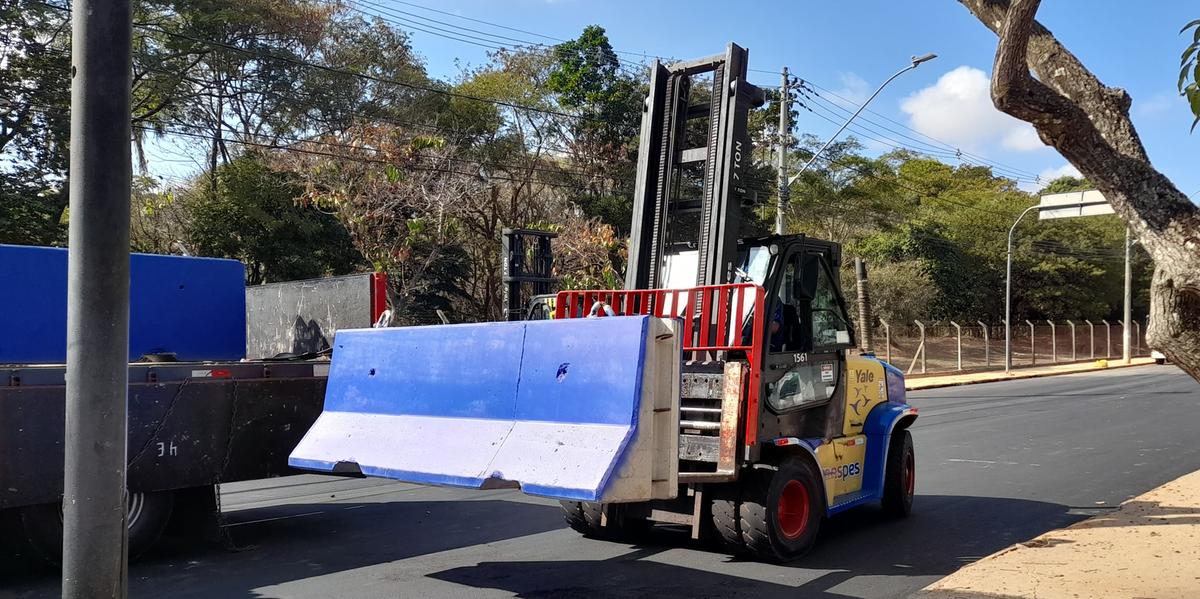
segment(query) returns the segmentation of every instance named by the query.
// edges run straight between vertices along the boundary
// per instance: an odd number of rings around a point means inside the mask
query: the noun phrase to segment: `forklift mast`
[[[553,276],[553,260],[551,241],[557,234],[541,230],[504,228],[502,232],[501,258],[503,266],[503,300],[505,320],[510,321],[524,320],[529,317],[530,302],[540,296],[550,296],[555,280]]]
[[[625,289],[654,289],[666,286],[664,263],[668,255],[681,248],[698,251],[695,280],[685,287],[729,283],[736,258],[741,205],[754,199],[744,180],[751,160],[751,143],[747,128],[748,110],[764,103],[763,90],[747,82],[748,50],[731,43],[723,54],[666,65],[656,61],[651,66],[649,93],[644,105],[635,188],[629,260]]]

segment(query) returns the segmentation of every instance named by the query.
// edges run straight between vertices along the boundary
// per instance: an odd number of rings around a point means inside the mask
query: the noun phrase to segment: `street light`
[[[911,64],[898,71],[882,83],[875,91],[825,143],[794,176],[788,179],[789,186],[795,182],[817,159],[827,147],[833,143],[836,139],[867,106],[889,83],[904,73],[914,69],[923,63],[934,59],[938,55],[931,53],[920,56],[911,57]]]
[[[1011,308],[1013,237],[1016,227],[1026,214],[1033,210],[1041,208],[1039,204],[1034,204],[1023,211],[1018,217],[1008,232],[1007,243],[1006,276],[1005,313],[1005,373],[1009,375],[1012,365],[1011,340]]]
[[[1011,340],[1011,308],[1013,237],[1016,228],[1024,216],[1035,209],[1045,211],[1040,214],[1040,218],[1061,218],[1069,216],[1084,216],[1083,209],[1109,205],[1107,200],[1093,201],[1083,201],[1085,196],[1080,196],[1079,201],[1066,203],[1050,201],[1054,198],[1071,194],[1056,194],[1049,196],[1042,196],[1041,201],[1025,209],[1017,218],[1008,232],[1007,245],[1006,273],[1005,308],[1005,373],[1009,375],[1012,365]],[[1126,321],[1129,320],[1129,298],[1130,290],[1128,258],[1127,256],[1126,272]],[[1064,209],[1076,209],[1080,211],[1079,215],[1065,214],[1053,214]],[[1129,233],[1127,229],[1126,245],[1128,255]],[[1111,207],[1106,213],[1112,214]]]

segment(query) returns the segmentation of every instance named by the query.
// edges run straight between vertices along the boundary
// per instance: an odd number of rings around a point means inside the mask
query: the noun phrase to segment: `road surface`
[[[827,522],[814,552],[797,563],[780,566],[736,560],[671,529],[658,530],[645,544],[635,546],[585,539],[565,528],[556,504],[507,491],[460,491],[392,482],[303,476],[226,486],[222,493],[230,537],[238,549],[170,545],[134,565],[129,572],[131,597],[292,597],[296,598],[451,597],[724,597],[901,598],[969,562],[1004,547],[1108,509],[1126,499],[1200,467],[1200,444],[1196,433],[1200,386],[1173,367],[1150,366],[1093,373],[931,390],[911,394],[921,414],[914,428],[918,460],[918,494],[913,517],[900,521],[885,520],[875,508],[863,508]],[[0,597],[56,597],[57,574],[23,566],[0,584]]]

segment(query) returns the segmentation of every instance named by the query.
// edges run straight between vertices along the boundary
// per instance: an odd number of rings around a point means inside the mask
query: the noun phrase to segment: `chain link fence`
[[[873,349],[877,356],[908,373],[917,374],[1004,369],[1005,333],[1003,324],[989,324],[981,321],[969,322],[947,321],[911,321],[903,323],[880,322],[873,332]],[[1117,358],[1123,357],[1123,324],[1119,322],[1063,320],[1014,321],[1012,344],[1013,368]],[[1131,325],[1131,353],[1133,357],[1150,355],[1145,339],[1145,323],[1134,321]]]

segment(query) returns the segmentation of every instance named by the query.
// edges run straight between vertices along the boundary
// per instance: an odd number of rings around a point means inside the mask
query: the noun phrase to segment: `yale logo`
[[[874,372],[870,370],[866,369],[860,370],[855,370],[855,378],[857,383],[867,383],[874,382],[875,380]]]

